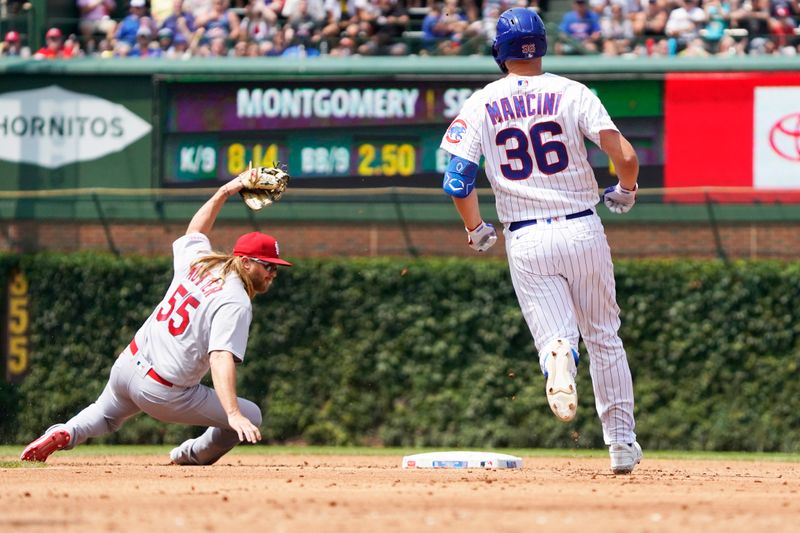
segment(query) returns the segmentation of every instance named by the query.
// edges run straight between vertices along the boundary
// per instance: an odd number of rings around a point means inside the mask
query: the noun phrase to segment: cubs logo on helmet
[[[445,135],[445,139],[449,142],[454,144],[458,144],[462,139],[467,130],[467,126],[465,122],[461,119],[457,119],[452,122]]]

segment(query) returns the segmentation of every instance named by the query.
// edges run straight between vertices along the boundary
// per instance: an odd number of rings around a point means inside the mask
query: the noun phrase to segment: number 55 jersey
[[[239,276],[233,273],[222,279],[216,270],[200,275],[198,267],[191,265],[193,261],[212,252],[210,242],[204,234],[196,233],[181,237],[173,243],[174,265],[174,276],[166,295],[136,334],[134,340],[138,350],[151,363],[158,374],[175,385],[185,387],[195,386],[209,370],[209,352],[223,350],[231,352],[237,362],[243,361],[252,317],[251,301]]]
[[[593,208],[599,201],[597,182],[588,160],[584,137],[599,145],[601,130],[618,130],[598,97],[583,84],[552,74],[547,73],[537,76],[509,76],[488,84],[469,98],[445,134],[440,146],[449,153],[476,163],[484,156],[487,177],[495,194],[497,212],[501,223],[562,216]]]

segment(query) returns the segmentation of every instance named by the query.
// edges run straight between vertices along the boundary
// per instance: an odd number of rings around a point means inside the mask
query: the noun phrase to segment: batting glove
[[[624,189],[619,183],[615,186],[606,188],[604,192],[603,199],[606,206],[614,213],[620,214],[627,213],[633,206],[635,202],[636,192],[639,188],[636,184],[633,190]]]
[[[486,252],[497,240],[497,235],[493,224],[482,222],[475,228],[471,230],[465,228],[468,234],[468,245],[474,250],[480,252]]]

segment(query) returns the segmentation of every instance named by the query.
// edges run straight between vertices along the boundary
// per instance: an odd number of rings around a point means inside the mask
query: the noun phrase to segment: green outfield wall
[[[359,212],[365,221],[390,219],[398,196],[362,210],[359,197],[348,197],[345,192],[373,188],[425,188],[435,195],[447,159],[437,145],[466,96],[500,75],[491,57],[453,57],[281,59],[198,59],[189,61],[80,59],[68,61],[0,60],[0,190],[0,216],[5,220],[178,220],[186,215],[185,202],[198,196],[187,189],[214,187],[242,171],[251,160],[256,164],[285,163],[294,178],[285,201],[293,205],[275,216],[297,220],[351,220]],[[751,187],[754,183],[747,171],[728,184],[729,169],[709,184],[702,180],[715,171],[713,157],[720,157],[731,169],[752,168],[754,163],[737,163],[744,149],[724,155],[725,140],[713,131],[715,150],[704,154],[703,177],[671,176],[665,149],[675,131],[665,127],[666,88],[679,83],[691,94],[695,75],[706,80],[705,98],[728,99],[727,86],[743,75],[749,85],[800,87],[800,70],[793,58],[761,57],[714,59],[666,58],[633,59],[556,57],[544,59],[545,70],[580,80],[600,96],[620,129],[632,140],[641,161],[640,185],[647,205],[631,214],[630,221],[659,221],[676,210],[663,207],[663,189],[671,183]],[[710,202],[750,205],[754,198],[761,200],[759,210],[731,206],[723,210],[742,220],[781,219],[793,209],[771,207],[791,199],[783,194],[765,198],[749,195],[735,201],[717,197]],[[417,221],[455,220],[449,201],[405,197],[407,219]],[[617,181],[605,155],[589,143],[589,157],[601,188]],[[682,219],[709,219],[706,197],[686,203],[677,197]],[[336,202],[326,196],[292,198],[292,190],[317,189],[337,192]],[[677,106],[685,120],[704,110],[700,107]],[[244,219],[246,212],[228,209],[222,218]],[[96,189],[109,187],[129,190],[122,195]],[[747,143],[747,128],[736,127],[735,132]],[[46,190],[48,196],[12,195]],[[703,117],[702,122],[718,122],[717,118]]]
[[[268,442],[465,447],[532,447],[597,448],[603,445],[589,378],[590,361],[583,347],[577,382],[581,407],[574,423],[563,424],[550,414],[532,340],[523,320],[503,260],[302,260],[280,274],[270,292],[254,301],[254,317],[245,360],[239,368],[238,393],[260,405],[264,414],[263,434]],[[647,449],[800,451],[800,333],[795,306],[800,299],[800,267],[797,263],[660,261],[616,261],[615,270],[622,323],[621,329],[634,379],[638,441]],[[56,422],[65,421],[99,396],[114,360],[162,296],[171,278],[171,260],[84,254],[0,255],[0,282],[7,288],[0,304],[7,312],[4,343],[13,348],[0,384],[0,443],[25,443]],[[163,424],[141,415],[105,442],[128,443],[175,443],[203,430]]]

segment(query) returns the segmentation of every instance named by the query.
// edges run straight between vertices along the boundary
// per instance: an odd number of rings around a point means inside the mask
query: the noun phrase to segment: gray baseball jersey
[[[537,76],[508,76],[489,84],[470,97],[443,137],[441,148],[453,155],[477,163],[484,157],[487,177],[495,194],[497,214],[505,227],[506,248],[512,280],[521,309],[536,344],[542,367],[547,354],[543,348],[557,339],[565,339],[576,349],[581,335],[589,352],[591,373],[597,408],[607,444],[634,442],[633,389],[626,354],[617,332],[620,324],[611,256],[602,225],[593,208],[599,200],[597,183],[586,154],[585,137],[599,145],[601,130],[618,130],[599,99],[584,85],[560,76],[544,74]]]
[[[142,412],[162,421],[205,426],[210,426],[199,438],[188,440],[178,447],[173,460],[181,464],[212,464],[240,442],[237,433],[229,426],[227,415],[214,389],[198,383],[209,369],[209,351],[227,350],[241,361],[244,357],[252,313],[250,301],[238,276],[230,275],[223,280],[213,273],[200,278],[191,262],[211,250],[209,239],[203,234],[192,234],[179,238],[173,245],[175,274],[164,298],[136,334],[134,340],[121,353],[112,368],[109,380],[98,400],[61,426],[70,433],[70,449],[91,438],[115,431],[129,418]],[[262,417],[259,407],[249,400],[238,398],[239,410],[256,426],[261,425]]]
[[[213,273],[200,277],[197,268],[191,262],[212,250],[207,236],[197,233],[181,237],[173,243],[174,275],[172,282],[163,299],[137,333],[135,339],[138,346],[149,353],[151,363],[161,376],[176,385],[187,387],[197,384],[209,370],[209,352],[216,350],[230,351],[240,362],[244,359],[252,313],[251,302],[238,275],[223,279]]]

